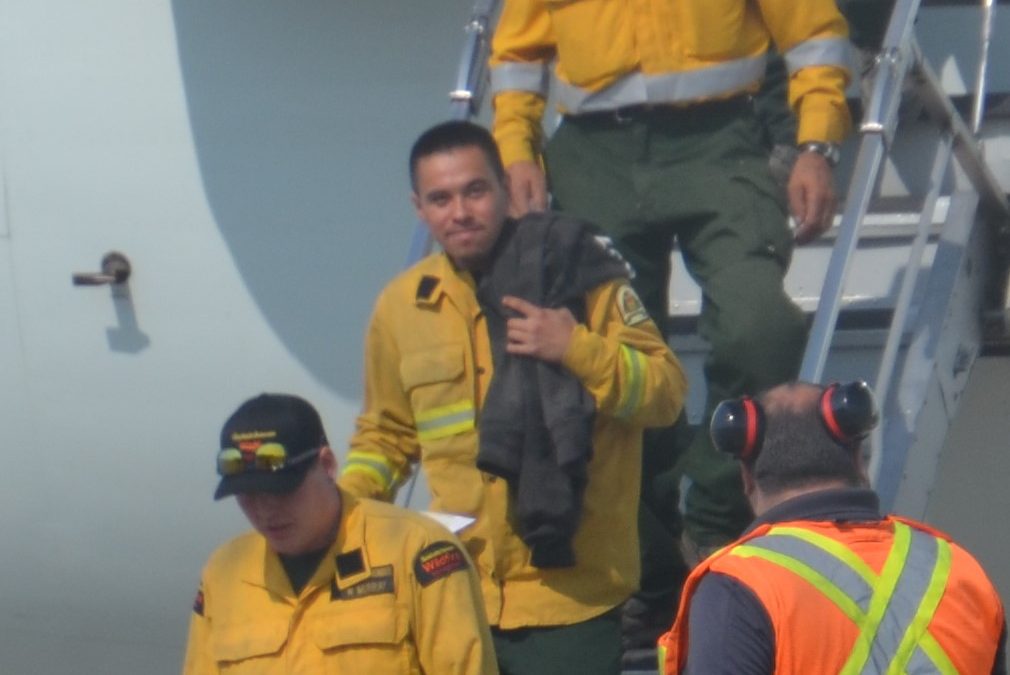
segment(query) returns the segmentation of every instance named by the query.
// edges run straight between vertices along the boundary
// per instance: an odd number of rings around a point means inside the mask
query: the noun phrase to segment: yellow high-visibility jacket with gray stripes
[[[506,482],[476,469],[480,409],[492,376],[491,348],[471,274],[457,271],[443,253],[426,258],[393,280],[379,296],[366,337],[364,402],[339,484],[356,495],[390,499],[419,460],[432,492],[432,510],[472,516],[477,521],[459,533],[476,564],[490,624],[506,629],[528,626],[565,625],[589,619],[617,606],[639,585],[639,552],[636,526],[640,480],[642,429],[671,424],[682,408],[687,386],[682,369],[625,281],[607,282],[586,295],[587,322],[577,326],[562,363],[592,394],[597,410],[593,431],[594,454],[589,464],[582,522],[573,540],[577,564],[572,568],[538,569],[530,565],[530,551],[509,524],[510,499]]]
[[[638,105],[687,104],[756,90],[764,74],[767,51],[772,42],[785,59],[789,74],[789,102],[799,119],[798,141],[842,141],[852,124],[843,94],[849,78],[849,50],[846,23],[832,0],[663,0],[506,0],[492,41],[491,83],[495,109],[494,132],[506,164],[538,158],[542,143],[541,120],[548,91],[549,65],[556,60],[555,96],[562,112],[574,114]]]

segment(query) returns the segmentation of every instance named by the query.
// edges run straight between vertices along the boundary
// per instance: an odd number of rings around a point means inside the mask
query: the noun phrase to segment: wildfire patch
[[[382,594],[391,594],[395,592],[393,570],[393,565],[385,565],[372,568],[370,576],[366,579],[343,589],[338,587],[335,579],[331,585],[331,600],[348,600]]]
[[[193,612],[200,616],[204,616],[204,594],[202,588],[197,592],[193,605]]]
[[[619,311],[625,324],[629,326],[633,326],[650,319],[647,311],[639,298],[633,289],[628,285],[624,285],[617,291],[617,302]]]
[[[422,587],[426,586],[457,571],[468,568],[468,563],[462,551],[453,543],[446,541],[442,541],[431,544],[419,552],[415,558],[414,567],[415,575]]]

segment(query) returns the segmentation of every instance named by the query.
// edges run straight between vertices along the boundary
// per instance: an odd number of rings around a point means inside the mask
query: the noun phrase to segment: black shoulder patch
[[[361,549],[359,548],[337,556],[335,560],[336,569],[338,577],[345,578],[359,573],[364,570],[364,562]]]
[[[204,593],[201,587],[197,592],[193,605],[193,612],[200,616],[204,616]]]
[[[427,546],[418,553],[414,562],[414,572],[421,586],[426,586],[454,572],[468,568],[468,562],[462,551],[453,543],[446,541],[440,541]]]
[[[331,600],[350,600],[374,595],[395,593],[393,568],[392,564],[372,568],[369,577],[346,588],[341,589],[337,586],[335,578],[331,583]]]
[[[418,284],[416,291],[416,300],[424,301],[428,301],[433,292],[438,285],[440,280],[436,277],[428,275],[424,275],[421,279]]]

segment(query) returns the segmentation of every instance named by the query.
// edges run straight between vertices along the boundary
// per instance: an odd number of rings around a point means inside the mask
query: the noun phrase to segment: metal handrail
[[[971,120],[971,130],[976,136],[980,129],[983,116],[986,94],[989,58],[995,14],[995,0],[982,0],[983,8],[983,15],[980,39],[980,56],[976,76],[975,94],[973,101]]]
[[[485,93],[487,80],[487,64],[490,47],[490,30],[501,0],[476,0],[467,23],[464,27],[465,37],[454,88],[449,92],[450,104],[449,119],[458,120],[470,119],[478,114]],[[431,252],[433,241],[428,227],[419,220],[415,225],[405,267],[410,267]],[[411,503],[418,475],[416,470],[407,484],[400,502],[405,506]]]
[[[837,239],[832,252],[800,371],[800,379],[813,382],[821,380],[841,304],[843,289],[858,237],[858,228],[866,214],[885,152],[892,143],[897,123],[897,113],[903,83],[910,67],[914,20],[921,0],[899,0],[895,5],[885,36],[882,49],[875,62],[871,92],[860,129],[862,136]]]
[[[1002,190],[983,158],[976,140],[985,99],[986,74],[993,19],[993,0],[981,0],[984,6],[981,49],[971,128],[966,124],[942,88],[938,78],[924,58],[912,33],[921,0],[898,0],[894,8],[880,53],[875,61],[871,92],[860,129],[862,136],[837,239],[831,257],[801,368],[800,379],[816,382],[821,380],[841,304],[845,281],[859,235],[859,228],[866,214],[884,157],[892,149],[904,81],[910,77],[917,97],[940,131],[940,139],[918,228],[910,250],[875,385],[880,400],[885,402],[895,371],[895,365],[937,200],[952,156],[956,158],[983,203],[1005,222],[1010,221],[1010,207]],[[877,484],[882,464],[881,436],[878,432],[874,437],[869,467],[871,482]]]
[[[801,379],[815,382],[821,380],[841,304],[845,281],[858,238],[858,229],[867,211],[886,152],[891,148],[896,129],[903,82],[911,71],[917,83],[916,94],[938,127],[950,133],[954,154],[984,203],[1004,218],[1010,219],[1010,208],[998,183],[982,157],[974,136],[942,89],[938,79],[924,58],[913,34],[914,22],[921,0],[899,0],[895,5],[881,51],[874,68],[871,93],[860,130],[862,136],[836,243],[833,249],[800,372]],[[892,330],[902,331],[903,326],[892,326]]]

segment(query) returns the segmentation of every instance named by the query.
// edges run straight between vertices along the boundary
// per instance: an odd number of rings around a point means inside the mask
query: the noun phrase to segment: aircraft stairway
[[[868,445],[870,476],[886,510],[924,519],[942,449],[972,369],[980,355],[1010,355],[1010,316],[1007,289],[1010,249],[1010,38],[1010,3],[1005,0],[897,0],[881,49],[868,73],[851,91],[862,120],[854,137],[846,144],[836,176],[843,208],[830,232],[815,243],[796,249],[786,283],[787,291],[808,315],[812,326],[799,377],[813,382],[864,378],[876,389],[883,421]],[[695,332],[701,304],[700,293],[675,251],[670,291],[669,339],[693,381],[687,410],[693,423],[700,419],[705,397],[702,369],[707,347]],[[478,0],[465,29],[466,43],[455,88],[451,93],[453,118],[476,117],[484,88],[486,51],[499,0]],[[410,263],[430,249],[426,231],[419,225],[411,251]],[[625,675],[645,675],[656,671],[625,671]]]

